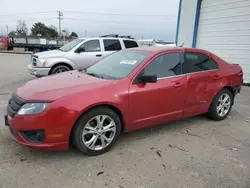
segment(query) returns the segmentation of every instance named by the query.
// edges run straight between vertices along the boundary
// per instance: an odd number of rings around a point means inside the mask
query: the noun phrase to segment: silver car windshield
[[[77,45],[83,41],[85,40],[83,39],[76,39],[66,44],[60,48],[58,49],[65,52],[71,51],[70,50],[72,49]]]
[[[128,76],[131,72],[143,62],[151,53],[152,52],[138,51],[121,51],[114,53],[101,60],[87,69],[86,74],[97,77],[105,79],[121,79]]]

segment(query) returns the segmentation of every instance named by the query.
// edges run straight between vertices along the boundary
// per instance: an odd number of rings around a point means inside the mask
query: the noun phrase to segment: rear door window
[[[104,44],[105,51],[118,51],[122,49],[121,46],[120,41],[116,39],[105,39],[103,40]]]
[[[130,40],[123,40],[124,44],[126,48],[131,48],[138,47],[138,46],[137,42]]]
[[[214,70],[218,69],[218,66],[216,62],[215,62],[207,56],[203,54],[199,53],[188,52],[184,54],[184,62],[182,66],[182,73],[184,74],[198,72],[210,70]]]

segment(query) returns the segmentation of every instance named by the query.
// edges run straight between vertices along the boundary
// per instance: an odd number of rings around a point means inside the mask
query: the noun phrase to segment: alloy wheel
[[[84,127],[82,134],[82,140],[84,144],[88,149],[95,150],[101,150],[107,147],[113,140],[115,136],[116,132],[116,125],[114,120],[110,117],[106,115],[98,115],[89,120],[85,126]]]
[[[231,106],[231,100],[230,96],[227,93],[223,93],[220,97],[217,103],[217,114],[221,117],[225,116],[229,111]]]
[[[56,74],[64,72],[66,72],[66,70],[64,69],[60,69],[56,71]]]

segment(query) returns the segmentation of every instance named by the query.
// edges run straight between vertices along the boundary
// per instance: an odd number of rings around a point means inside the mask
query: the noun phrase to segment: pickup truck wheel
[[[106,107],[100,107],[89,111],[85,114],[83,114],[77,122],[72,132],[72,141],[74,146],[81,152],[90,156],[100,155],[108,151],[113,145],[117,139],[120,134],[121,130],[121,124],[119,116],[112,110]]]
[[[212,102],[210,106],[208,114],[207,114],[209,118],[213,119],[214,120],[219,121],[224,119],[227,117],[231,110],[233,102],[233,96],[230,90],[226,89],[222,89],[215,97]]]
[[[55,66],[51,71],[51,74],[56,74],[68,71],[72,70],[70,68],[64,65],[57,65],[59,66]]]

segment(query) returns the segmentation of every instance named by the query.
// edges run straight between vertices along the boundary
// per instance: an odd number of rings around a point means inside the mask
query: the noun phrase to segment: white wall
[[[185,40],[183,47],[192,47],[193,37],[194,28],[196,13],[197,1],[199,0],[182,0],[180,18],[179,27],[179,31],[177,44],[178,46],[182,44]]]

